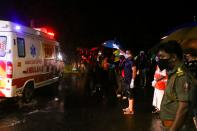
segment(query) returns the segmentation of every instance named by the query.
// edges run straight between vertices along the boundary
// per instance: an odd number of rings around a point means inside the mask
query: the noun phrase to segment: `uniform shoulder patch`
[[[176,72],[177,76],[181,76],[184,75],[184,71],[179,67]]]

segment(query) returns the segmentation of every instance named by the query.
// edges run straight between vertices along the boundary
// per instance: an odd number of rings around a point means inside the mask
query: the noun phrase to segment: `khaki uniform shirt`
[[[191,85],[191,79],[189,73],[183,65],[183,63],[179,63],[171,72],[168,72],[168,76],[167,85],[162,101],[161,105],[160,116],[161,120],[174,120],[175,118],[178,107],[179,101],[191,102],[191,88],[190,83]]]

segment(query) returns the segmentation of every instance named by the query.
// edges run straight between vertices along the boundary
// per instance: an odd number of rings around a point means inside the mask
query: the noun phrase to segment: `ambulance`
[[[60,60],[58,59],[60,54],[60,48],[59,43],[54,38],[54,34],[51,32],[47,32],[47,30],[43,28],[32,28],[8,21],[0,20],[0,98],[8,98],[20,96],[27,102],[31,100],[35,89],[41,87],[54,83],[58,81],[61,73],[62,73],[59,66]]]

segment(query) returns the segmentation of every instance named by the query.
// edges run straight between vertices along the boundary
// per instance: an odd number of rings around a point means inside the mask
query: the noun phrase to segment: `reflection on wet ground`
[[[118,99],[114,98],[111,101],[109,97],[100,95],[96,93],[94,94],[89,94],[87,88],[86,88],[89,82],[86,75],[74,74],[69,74],[65,75],[64,79],[60,81],[59,86],[55,85],[52,85],[36,90],[35,95],[35,99],[30,103],[22,106],[18,106],[18,103],[14,100],[10,100],[1,102],[0,109],[0,131],[161,131],[160,127],[161,125],[160,121],[157,115],[151,114],[152,107],[151,104],[152,96],[150,95],[144,99],[139,98],[143,97],[140,89],[136,89],[137,98],[135,103],[135,107],[136,113],[132,116],[123,116],[122,110],[127,104],[125,100]],[[57,93],[55,89],[59,89]]]

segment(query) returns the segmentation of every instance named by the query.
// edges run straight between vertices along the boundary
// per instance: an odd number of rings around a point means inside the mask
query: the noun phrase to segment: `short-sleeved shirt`
[[[189,73],[183,65],[184,64],[180,63],[170,72],[168,72],[168,78],[167,85],[162,101],[161,105],[160,116],[161,120],[174,120],[175,118],[178,107],[179,101],[190,102],[191,100],[191,81]],[[189,111],[189,108],[188,109]]]
[[[126,84],[130,84],[131,83],[132,75],[132,67],[135,66],[134,62],[129,58],[127,58],[124,65],[124,77]]]
[[[186,63],[186,66],[194,77],[197,79],[197,60],[193,60],[191,61]]]

